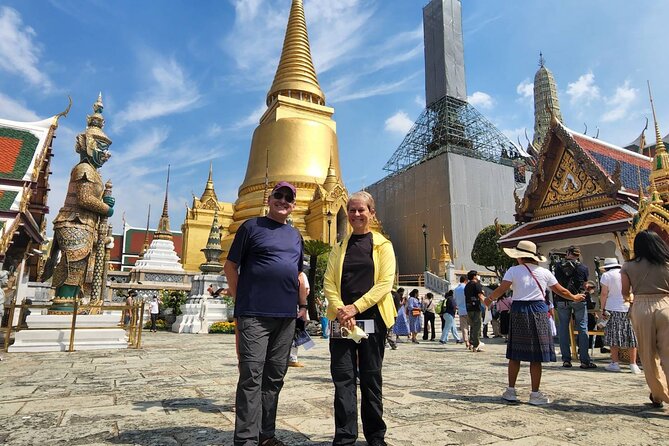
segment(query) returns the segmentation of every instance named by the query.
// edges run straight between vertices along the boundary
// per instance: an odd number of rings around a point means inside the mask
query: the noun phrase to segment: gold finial
[[[168,165],[168,170],[167,175],[165,195],[162,215],[161,215],[158,226],[157,230],[154,234],[154,238],[164,240],[172,240],[172,235],[170,229],[168,210],[168,193],[169,187],[170,169],[170,165]]]
[[[323,105],[326,100],[318,82],[311,55],[308,34],[302,0],[293,0],[285,36],[281,57],[272,86],[267,96],[267,103],[268,107],[279,94]]]
[[[212,176],[213,178],[213,161],[211,161],[210,166],[209,173],[205,188],[201,197],[199,201],[203,204],[206,203],[209,199],[213,198],[217,203],[218,201],[215,191]]]
[[[144,255],[147,251],[149,247],[149,226],[151,209],[151,205],[149,204],[148,208],[147,219],[144,242],[143,245],[142,250],[139,255],[139,258],[142,259]]]
[[[443,228],[442,229],[442,239],[440,244],[441,248],[440,262],[451,262],[451,258],[449,250],[449,244],[446,240],[445,235]]]
[[[54,119],[54,123],[52,123],[56,126],[58,125],[58,121],[60,117],[67,117],[67,115],[68,115],[72,105],[72,101],[71,96],[68,95],[68,104],[67,108],[63,111],[57,114]]]
[[[647,80],[649,93],[652,112],[654,121],[656,136],[656,156],[661,151],[666,152],[666,151],[661,135],[657,119],[650,85],[651,84]],[[668,167],[665,164],[662,168]]]

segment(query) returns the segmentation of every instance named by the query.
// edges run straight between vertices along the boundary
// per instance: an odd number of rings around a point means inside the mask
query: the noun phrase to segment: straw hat
[[[503,248],[504,252],[511,258],[532,258],[540,262],[546,262],[547,258],[539,254],[537,250],[536,244],[530,241],[526,240],[522,240],[517,244],[516,248]]]
[[[605,258],[604,260],[604,264],[601,269],[607,270],[613,268],[621,268],[621,266],[618,261],[618,259],[614,257],[615,258]]]

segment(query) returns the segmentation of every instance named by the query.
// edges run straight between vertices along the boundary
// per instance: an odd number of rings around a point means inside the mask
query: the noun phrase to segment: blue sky
[[[234,202],[245,172],[252,132],[265,108],[264,104],[279,58],[291,0],[115,0],[4,0],[0,6],[0,118],[29,121],[44,119],[65,109],[70,94],[74,102],[70,115],[62,120],[54,146],[50,202],[52,220],[62,203],[70,171],[76,160],[73,137],[85,127],[85,117],[100,90],[104,96],[107,135],[111,136],[113,157],[102,169],[103,179],[112,178],[118,209],[112,221],[118,231],[123,211],[129,225],[144,226],[148,204],[152,207],[151,227],[155,227],[162,204],[167,163],[171,163],[170,214],[173,230],[180,227],[192,194],[201,195],[211,160],[214,167],[214,180],[219,199]],[[541,50],[557,82],[565,125],[583,133],[585,122],[591,135],[599,128],[601,139],[624,146],[638,136],[650,111],[645,81],[650,79],[663,136],[669,132],[669,97],[666,19],[669,15],[669,2],[648,0],[562,0],[558,2],[530,0],[462,0],[467,89],[473,105],[513,140],[527,128],[531,138],[533,123],[532,82]],[[424,70],[422,36],[422,0],[304,0],[315,67],[328,104],[335,109],[344,182],[351,193],[384,177],[383,167],[424,107]]]

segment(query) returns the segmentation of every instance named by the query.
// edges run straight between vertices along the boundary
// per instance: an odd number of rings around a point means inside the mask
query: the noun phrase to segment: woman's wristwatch
[[[299,304],[298,307],[300,309],[306,309],[308,308],[307,304]]]

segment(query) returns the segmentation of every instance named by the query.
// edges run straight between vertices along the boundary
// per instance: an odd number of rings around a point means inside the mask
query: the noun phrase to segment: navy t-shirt
[[[298,274],[302,269],[303,257],[303,240],[298,230],[287,224],[282,224],[266,217],[257,217],[245,221],[237,231],[227,259],[239,265],[239,279],[235,301],[234,316],[287,317],[295,317],[299,291]]]

